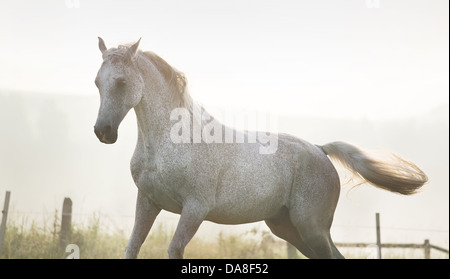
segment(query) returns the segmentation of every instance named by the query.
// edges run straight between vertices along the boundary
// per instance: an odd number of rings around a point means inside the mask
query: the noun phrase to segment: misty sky
[[[448,0],[419,1],[348,0],[344,1],[209,1],[121,1],[47,0],[43,1],[2,1],[0,12],[1,51],[0,56],[0,90],[83,94],[97,94],[93,81],[101,62],[101,57],[97,47],[97,36],[102,36],[108,46],[133,42],[142,36],[141,49],[155,51],[173,66],[186,73],[191,94],[206,105],[217,106],[249,107],[291,114],[348,117],[373,119],[411,116],[426,112],[440,104],[448,102]]]

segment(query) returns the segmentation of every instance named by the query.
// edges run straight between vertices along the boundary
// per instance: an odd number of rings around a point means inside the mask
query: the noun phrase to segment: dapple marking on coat
[[[301,253],[310,258],[343,258],[331,239],[330,230],[341,187],[339,177],[329,157],[342,163],[365,181],[382,189],[406,195],[414,194],[427,180],[427,176],[414,164],[398,157],[388,163],[375,160],[359,149],[345,142],[335,142],[319,146],[287,134],[278,134],[278,149],[272,154],[259,154],[260,143],[238,143],[232,144],[208,143],[173,143],[170,138],[171,121],[170,116],[172,110],[182,107],[193,113],[194,102],[187,91],[185,76],[155,54],[138,50],[140,40],[130,46],[122,46],[107,49],[103,40],[98,38],[103,60],[95,81],[100,93],[100,106],[94,130],[99,140],[104,143],[111,144],[117,141],[119,124],[133,107],[136,114],[138,127],[138,138],[136,148],[130,164],[133,179],[138,189],[135,222],[131,236],[125,250],[125,258],[136,258],[142,244],[146,238],[158,213],[163,210],[181,214],[175,233],[168,248],[169,258],[182,258],[186,246],[204,220],[225,224],[240,224],[264,220],[274,234],[295,246]],[[242,132],[234,130],[235,135]]]

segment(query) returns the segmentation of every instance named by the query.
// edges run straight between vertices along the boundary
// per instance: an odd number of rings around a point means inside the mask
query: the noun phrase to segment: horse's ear
[[[141,38],[137,41],[137,42],[128,48],[127,52],[127,56],[130,60],[133,59],[137,52]]]
[[[99,41],[98,45],[101,52],[104,53],[107,49],[103,39],[100,37],[98,37]]]

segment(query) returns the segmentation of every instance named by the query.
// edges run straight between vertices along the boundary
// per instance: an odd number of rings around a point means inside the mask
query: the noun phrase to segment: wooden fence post
[[[431,246],[429,240],[430,239],[425,239],[424,244],[424,258],[426,259],[430,259]]]
[[[8,211],[10,198],[10,191],[6,191],[6,193],[4,203],[4,207],[2,213],[2,221],[0,227],[0,256],[1,258],[5,234],[6,232],[6,224]]]
[[[381,249],[382,245],[381,245],[380,228],[380,217],[379,213],[376,213],[376,236],[377,254],[377,259],[381,259],[382,258],[381,253]]]
[[[65,198],[63,204],[61,223],[60,237],[60,241],[59,244],[61,249],[64,250],[67,245],[70,238],[71,232],[71,228],[72,206],[72,202],[70,198]]]

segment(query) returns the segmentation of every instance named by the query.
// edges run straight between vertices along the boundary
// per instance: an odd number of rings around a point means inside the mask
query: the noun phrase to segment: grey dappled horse
[[[294,245],[301,253],[310,258],[343,258],[330,237],[330,230],[341,187],[339,177],[329,157],[339,161],[365,181],[383,189],[407,195],[414,193],[427,181],[426,175],[415,165],[396,156],[390,163],[374,160],[354,146],[341,142],[330,143],[322,146],[314,145],[290,135],[278,134],[277,151],[270,154],[260,154],[261,142],[248,142],[249,133],[222,126],[224,130],[245,138],[244,143],[225,144],[218,142],[174,142],[171,136],[173,123],[172,112],[183,107],[190,116],[188,125],[198,120],[201,127],[207,124],[205,119],[195,120],[194,103],[186,88],[186,81],[183,75],[154,53],[138,51],[139,41],[132,45],[107,49],[103,40],[99,37],[99,46],[104,60],[95,80],[100,93],[101,102],[94,132],[101,142],[111,144],[117,140],[119,125],[130,109],[134,108],[138,124],[138,141],[131,162],[131,171],[133,179],[138,188],[135,222],[131,237],[126,247],[125,258],[136,258],[142,245],[156,217],[162,209],[182,215],[168,249],[169,258],[182,258],[185,247],[194,235],[202,222],[206,220],[222,224],[240,224],[264,220],[274,234]],[[192,139],[193,135],[189,134],[187,139]]]

